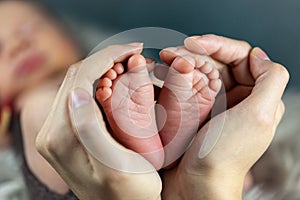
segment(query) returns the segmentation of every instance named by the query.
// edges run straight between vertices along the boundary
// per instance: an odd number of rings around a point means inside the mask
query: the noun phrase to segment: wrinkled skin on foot
[[[185,41],[186,48],[196,57],[200,54],[210,55],[215,59],[224,64],[224,68],[220,68],[220,72],[223,77],[226,90],[228,94],[228,102],[231,108],[220,115],[225,115],[226,119],[221,136],[210,153],[199,157],[202,144],[206,131],[206,126],[203,127],[177,167],[167,171],[164,176],[164,185],[163,198],[168,199],[241,199],[241,191],[244,175],[265,150],[271,141],[284,109],[281,99],[282,94],[288,80],[288,74],[284,67],[268,60],[266,56],[257,48],[251,51],[250,47],[247,43],[228,39],[216,36],[208,36],[200,38],[191,38]],[[49,116],[39,134],[37,141],[37,148],[41,153],[61,175],[80,199],[100,199],[104,198],[123,199],[158,199],[161,189],[161,182],[156,172],[137,174],[124,173],[108,167],[95,158],[82,144],[80,135],[93,136],[96,127],[105,127],[100,112],[94,113],[95,102],[91,98],[93,90],[91,86],[94,81],[101,76],[117,62],[141,51],[141,46],[125,46],[108,47],[88,61],[88,68],[83,68],[78,64],[71,67],[56,99]],[[143,160],[138,154],[133,157],[115,154],[114,160],[123,167],[129,163],[137,167],[134,157]],[[74,121],[74,117],[84,113],[88,116],[94,116],[97,120],[96,126],[87,120]],[[114,145],[112,137],[110,145],[101,144],[101,138],[96,137],[97,145],[105,147],[98,152],[110,152]],[[209,122],[218,124],[219,119],[217,115]],[[104,138],[110,138],[108,131],[103,131]],[[93,61],[100,63],[102,67],[95,65]],[[74,91],[74,86],[81,88]],[[68,109],[68,101],[70,97],[70,106]],[[72,96],[68,96],[72,90]]]
[[[110,46],[98,52],[85,60],[70,67],[65,79],[57,95],[50,113],[38,135],[36,142],[37,149],[59,173],[79,199],[160,199],[160,195],[162,186],[160,178],[155,169],[141,156],[127,149],[115,142],[106,129],[101,113],[92,97],[93,95],[93,90],[92,86],[95,81],[109,70],[114,64],[125,60],[132,55],[141,53],[142,49],[142,44],[138,44],[118,45]],[[89,146],[84,146],[83,143],[89,141]],[[120,168],[113,168],[112,166]]]
[[[155,118],[154,105],[154,98],[153,85],[149,77],[146,65],[146,60],[140,55],[133,55],[128,61],[125,68],[122,63],[118,63],[103,76],[99,81],[96,96],[103,108],[113,132],[114,137],[127,147],[142,155],[158,169],[162,167],[163,162],[166,167],[175,161],[183,154],[196,133],[198,128],[204,121],[208,115],[214,102],[216,95],[220,89],[221,85],[218,71],[209,63],[205,63],[201,66],[195,66],[195,62],[187,57],[179,57],[173,61],[169,69],[158,99],[158,104],[166,113],[166,115],[156,112]],[[158,134],[158,130],[155,124],[163,124],[162,121],[166,121]],[[161,142],[164,146],[163,150]]]
[[[146,59],[141,55],[134,55],[129,58],[125,67],[120,63],[115,64],[113,68],[108,71],[99,81],[98,85],[98,89],[96,93],[96,98],[100,103],[105,113],[113,132],[112,133],[117,140],[126,147],[144,156],[156,169],[160,169],[162,167],[164,160],[164,151],[158,132],[155,114],[154,90],[153,85],[148,74]]]
[[[219,70],[224,81],[229,109],[210,120],[198,133],[195,139],[177,167],[165,173],[164,178],[164,184],[163,199],[242,199],[242,191],[244,179],[246,174],[252,166],[266,150],[271,142],[279,122],[284,112],[284,106],[281,99],[289,78],[287,70],[282,66],[271,61],[268,57],[261,49],[257,48],[252,49],[248,43],[213,35],[207,35],[200,37],[191,37],[185,40],[185,46],[196,59],[198,55],[209,55],[214,59],[224,64]],[[177,56],[178,52],[168,50],[166,58],[170,60]],[[222,127],[221,131],[215,132],[220,126]]]
[[[180,57],[176,57],[172,63],[166,76],[165,81],[158,100],[158,104],[164,108],[166,112],[166,122],[160,131],[161,138],[164,145],[165,155],[165,162],[164,166],[168,166],[177,160],[185,151],[195,135],[198,129],[203,123],[207,117],[214,103],[216,95],[217,95],[221,87],[221,81],[219,78],[218,70],[213,67],[210,63],[204,62],[204,64],[200,66],[196,66],[196,62],[193,58],[185,56]],[[158,121],[162,121],[159,114],[157,115]]]

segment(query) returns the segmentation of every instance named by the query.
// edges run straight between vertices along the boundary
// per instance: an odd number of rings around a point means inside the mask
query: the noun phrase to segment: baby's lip
[[[44,64],[46,60],[46,56],[43,54],[39,52],[37,53],[33,53],[26,56],[19,61],[15,66],[15,74],[18,76],[22,76],[30,74],[37,70],[44,65]]]

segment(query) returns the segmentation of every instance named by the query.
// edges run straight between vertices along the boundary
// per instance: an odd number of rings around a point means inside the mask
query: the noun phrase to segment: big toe
[[[189,73],[193,71],[194,69],[195,62],[193,58],[186,56],[184,57],[177,57],[170,66],[174,68],[174,69],[180,73]]]
[[[131,56],[128,61],[127,66],[128,71],[130,71],[139,68],[137,67],[146,68],[146,60],[142,55],[138,54]]]

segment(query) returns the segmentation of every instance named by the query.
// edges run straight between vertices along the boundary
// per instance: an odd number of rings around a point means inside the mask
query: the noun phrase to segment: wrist
[[[197,199],[202,200],[200,199],[211,200],[220,200],[218,199],[227,200],[242,200],[242,194],[244,178],[245,177],[243,174],[227,172],[223,170],[209,170],[209,172],[205,171],[206,172],[196,174],[192,173],[185,174],[183,180],[182,177],[180,181],[181,189],[181,196],[185,199]]]

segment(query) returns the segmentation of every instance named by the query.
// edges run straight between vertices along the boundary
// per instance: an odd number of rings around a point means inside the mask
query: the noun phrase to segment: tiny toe
[[[171,65],[173,61],[174,61],[177,56],[176,52],[177,50],[178,49],[174,47],[171,47],[164,49],[159,53],[160,57],[161,60],[168,65]]]
[[[119,75],[123,73],[124,71],[124,67],[122,63],[116,63],[113,68],[114,71]]]
[[[213,68],[210,64],[206,62],[201,68],[200,66],[200,70],[201,72],[206,74],[210,73],[213,69]]]
[[[209,84],[209,87],[215,92],[219,92],[221,88],[222,84],[221,80],[219,79],[213,79],[215,80],[211,80]]]
[[[187,57],[177,57],[171,65],[174,69],[180,73],[189,73],[193,71],[194,69],[194,61],[191,57],[185,56]]]
[[[112,87],[112,80],[107,77],[104,78],[99,80],[98,84],[98,88],[107,87]]]
[[[110,78],[108,79],[115,80],[117,77],[117,72],[113,69],[109,69],[111,70],[108,70],[104,76],[105,77]]]
[[[105,102],[107,99],[111,97],[112,93],[112,89],[108,87],[102,87],[104,88],[99,88],[96,92],[96,96],[97,100],[101,103]]]
[[[213,68],[211,72],[208,74],[208,78],[211,79],[218,79],[219,77],[219,71],[217,69]]]
[[[142,55],[138,54],[131,56],[128,61],[127,65],[128,71],[129,71],[135,68],[136,67],[145,67],[146,69],[146,60]]]
[[[156,61],[152,59],[148,58],[146,58],[146,63],[148,72],[152,72],[155,68],[156,64]]]

